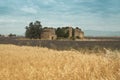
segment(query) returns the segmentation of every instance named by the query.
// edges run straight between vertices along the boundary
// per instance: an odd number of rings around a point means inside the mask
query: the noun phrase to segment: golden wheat
[[[52,50],[47,48],[31,47],[10,45],[5,45],[1,44],[0,47],[0,80],[120,80],[120,56],[119,52],[112,52],[113,54],[117,54],[117,56],[101,55],[91,54],[83,54],[79,51],[62,51]],[[85,52],[87,53],[87,51]]]

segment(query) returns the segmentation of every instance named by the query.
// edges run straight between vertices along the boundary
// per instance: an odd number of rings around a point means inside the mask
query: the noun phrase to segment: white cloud
[[[74,2],[92,2],[96,0],[94,0],[74,0]]]
[[[36,9],[32,7],[25,6],[21,8],[21,11],[23,11],[27,13],[34,14],[38,13],[37,12],[37,10]]]
[[[43,3],[43,4],[48,5],[52,3],[56,3],[56,1],[54,0],[44,0]]]
[[[0,19],[0,23],[19,23],[24,22],[22,20],[12,19],[6,19],[8,20],[4,19]]]

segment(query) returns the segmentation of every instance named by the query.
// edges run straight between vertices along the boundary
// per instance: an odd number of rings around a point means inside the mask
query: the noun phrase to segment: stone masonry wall
[[[53,40],[57,38],[55,33],[55,29],[51,28],[46,28],[48,29],[43,29],[41,36],[41,39]]]

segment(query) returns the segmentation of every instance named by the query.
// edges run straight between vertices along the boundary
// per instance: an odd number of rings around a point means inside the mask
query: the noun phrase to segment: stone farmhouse
[[[66,27],[67,28],[65,28],[67,32],[68,30],[69,37],[68,35],[68,39],[71,39],[73,37],[76,39],[84,39],[84,32],[80,29],[79,28],[75,28],[75,29],[71,27]],[[55,32],[56,32],[56,29],[54,28],[44,28],[41,34],[41,39],[46,40],[53,40],[57,39],[57,36]]]

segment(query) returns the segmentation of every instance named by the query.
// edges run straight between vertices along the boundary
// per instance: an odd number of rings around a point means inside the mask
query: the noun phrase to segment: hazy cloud
[[[7,27],[12,26],[16,29],[13,29],[12,31],[17,29],[20,30],[19,32],[23,33],[26,25],[28,25],[30,21],[40,20],[44,26],[51,26],[55,27],[71,25],[76,27],[76,26],[80,27],[79,26],[83,29],[91,29],[106,30],[103,28],[107,28],[109,29],[105,29],[110,31],[113,30],[120,30],[120,22],[119,24],[120,18],[120,0],[70,0],[31,0],[1,0],[0,3],[0,32],[5,30],[8,29],[3,27]],[[7,30],[7,31],[11,32],[8,30]],[[16,32],[15,30],[14,32]]]
[[[56,0],[43,0],[43,3],[46,5],[53,4],[51,3],[56,3]]]
[[[25,6],[21,8],[21,10],[27,13],[36,14],[37,12],[37,10],[36,9],[32,7]]]

